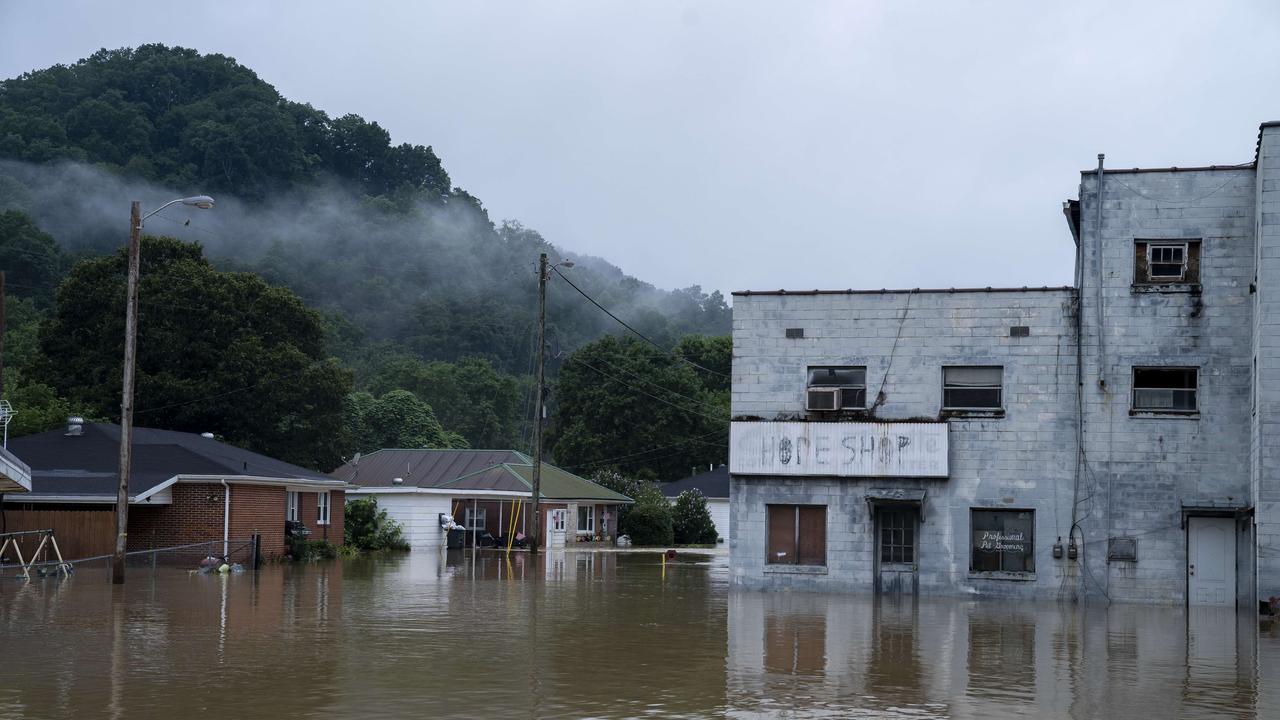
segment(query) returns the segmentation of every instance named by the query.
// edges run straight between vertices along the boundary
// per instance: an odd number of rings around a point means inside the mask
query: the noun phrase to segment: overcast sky
[[[0,2],[0,78],[85,57],[97,49],[161,42],[234,56],[292,100],[308,102],[332,115],[357,113],[388,128],[394,141],[433,145],[456,184],[481,197],[494,219],[519,219],[565,249],[605,257],[632,274],[661,286],[730,290],[1070,284],[1072,250],[1060,203],[1076,193],[1080,173],[1106,151],[1111,167],[1228,164],[1252,161],[1258,123],[1280,118],[1280,3],[784,2],[321,2]]]

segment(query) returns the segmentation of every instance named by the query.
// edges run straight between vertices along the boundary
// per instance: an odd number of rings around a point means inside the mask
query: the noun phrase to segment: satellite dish
[[[351,464],[356,465],[360,460],[362,455],[360,452],[356,452],[351,460]]]

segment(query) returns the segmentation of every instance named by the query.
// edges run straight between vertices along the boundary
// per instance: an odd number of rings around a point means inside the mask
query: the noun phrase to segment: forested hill
[[[335,118],[309,105],[287,100],[249,69],[224,56],[150,44],[136,49],[103,50],[75,64],[36,71],[0,83],[0,158],[22,162],[0,165],[0,209],[25,210],[66,249],[97,253],[120,247],[127,192],[158,202],[176,195],[204,193],[216,196],[220,207],[183,225],[164,218],[149,229],[202,243],[217,264],[255,271],[271,283],[289,286],[315,307],[340,311],[348,339],[391,342],[427,360],[482,355],[512,372],[525,370],[534,296],[534,262],[539,252],[572,257],[520,224],[493,225],[478,199],[454,185],[430,146],[393,143],[386,130],[353,114]],[[645,333],[671,343],[685,333],[726,334],[729,330],[728,307],[718,292],[706,294],[696,287],[665,293],[598,260],[579,265],[576,282],[609,306],[628,312]],[[608,318],[570,298],[552,293],[553,343],[569,349],[616,328]]]
[[[686,334],[728,335],[730,312],[720,292],[705,293],[697,286],[668,292],[634,278],[606,261],[561,249],[516,221],[493,223],[479,199],[455,185],[431,146],[393,142],[387,130],[356,115],[334,116],[285,97],[233,58],[159,44],[133,49],[103,50],[74,64],[38,70],[0,83],[0,269],[6,270],[11,304],[6,384],[32,407],[14,424],[17,432],[48,424],[66,408],[113,420],[111,400],[91,388],[112,376],[113,369],[98,367],[93,377],[69,377],[62,369],[96,364],[65,362],[49,353],[78,352],[82,345],[55,334],[77,322],[68,286],[111,298],[108,284],[90,278],[119,264],[84,265],[88,259],[114,254],[127,238],[128,201],[138,199],[149,210],[174,197],[208,193],[218,201],[212,212],[176,206],[149,221],[145,232],[200,244],[214,271],[247,271],[273,286],[287,288],[318,313],[323,349],[302,338],[295,359],[337,357],[347,374],[346,391],[371,391],[372,397],[346,400],[343,449],[368,451],[367,444],[456,440],[478,446],[525,447],[536,303],[537,254],[577,261],[567,273],[576,285],[663,347],[675,347]],[[227,366],[225,385],[201,387],[199,378],[169,377],[183,359],[171,353],[163,367],[140,367],[138,407],[160,399],[162,384],[168,424],[178,429],[218,430],[221,410],[193,411],[218,402],[180,399],[205,395],[243,400]],[[562,281],[548,290],[549,343],[553,375],[570,351],[622,328]],[[369,403],[395,392],[394,403],[431,402],[439,419],[418,424],[430,430],[407,439],[373,432],[358,415],[382,413],[389,429],[404,407],[379,408]],[[256,286],[199,268],[199,257],[168,249],[173,277],[196,277],[230,295],[265,296]],[[320,466],[335,460],[299,450],[287,458]],[[235,298],[218,297],[237,313],[259,318],[261,308],[235,308]],[[247,427],[235,441],[252,446],[256,431]],[[277,339],[234,335],[247,346]],[[341,373],[328,373],[329,390],[341,389]],[[188,296],[186,310],[210,299]],[[174,309],[157,304],[152,316]]]

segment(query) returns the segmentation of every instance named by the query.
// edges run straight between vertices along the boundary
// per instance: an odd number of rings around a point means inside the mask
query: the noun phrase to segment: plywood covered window
[[[1132,410],[1143,412],[1192,413],[1198,410],[1198,368],[1133,368],[1133,389]]]
[[[1003,368],[998,366],[954,366],[943,368],[943,408],[949,410],[998,410],[1002,408],[1002,390]]]
[[[780,564],[826,566],[826,506],[816,505],[767,505],[767,564]]]
[[[1034,510],[1001,510],[972,509],[971,514],[972,548],[970,570],[976,572],[1016,572],[1029,573],[1035,571],[1034,554]]]
[[[1158,240],[1137,240],[1135,244],[1134,279],[1135,284],[1198,284],[1200,280],[1200,255],[1201,243],[1197,240],[1162,241]]]

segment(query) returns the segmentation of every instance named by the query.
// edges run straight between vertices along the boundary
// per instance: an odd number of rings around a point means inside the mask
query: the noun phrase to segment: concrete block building
[[[1231,166],[1118,169],[1083,170],[1078,197],[1062,205],[1076,252],[1075,282],[1072,287],[739,292],[735,294],[731,451],[731,574],[735,585],[751,587],[1087,598],[1250,607],[1280,591],[1280,168],[1280,123],[1261,125],[1254,162]]]

